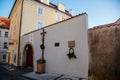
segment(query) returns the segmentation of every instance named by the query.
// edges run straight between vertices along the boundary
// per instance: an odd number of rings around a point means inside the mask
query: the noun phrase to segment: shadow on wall
[[[120,80],[119,75],[120,77],[120,24],[119,26],[115,26],[114,24],[114,26],[102,28],[92,29],[89,30],[89,53],[90,57],[89,64],[89,80]]]

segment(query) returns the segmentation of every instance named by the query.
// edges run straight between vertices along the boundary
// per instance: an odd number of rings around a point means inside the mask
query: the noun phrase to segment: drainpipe
[[[18,50],[18,67],[20,67],[20,46],[21,36],[21,32],[22,22],[22,18],[23,8],[23,4],[24,0],[22,2],[21,12],[20,25],[19,33],[19,37]]]

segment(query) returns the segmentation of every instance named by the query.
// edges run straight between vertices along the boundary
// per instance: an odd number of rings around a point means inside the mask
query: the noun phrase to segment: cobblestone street
[[[37,73],[30,71],[32,70],[21,68],[16,68],[12,67],[7,64],[4,64],[0,63],[0,80],[85,80],[83,79],[74,77],[62,75],[49,73],[39,74],[35,74]]]
[[[31,80],[26,78],[25,78],[20,75],[25,72],[20,71],[17,69],[12,69],[14,70],[10,69],[12,70],[8,70],[2,67],[5,65],[0,63],[0,80]]]

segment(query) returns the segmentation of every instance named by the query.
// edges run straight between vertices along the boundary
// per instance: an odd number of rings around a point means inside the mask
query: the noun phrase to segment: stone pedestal
[[[36,73],[38,74],[45,73],[46,63],[46,61],[44,60],[38,60],[37,63],[37,69]]]

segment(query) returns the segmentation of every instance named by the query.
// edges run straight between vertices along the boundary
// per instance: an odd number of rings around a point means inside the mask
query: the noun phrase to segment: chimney
[[[70,8],[69,12],[72,16],[73,14],[73,10],[71,9]]]
[[[49,0],[40,0],[40,2],[44,3],[48,5],[49,5]]]
[[[64,12],[65,12],[65,7],[62,3],[58,3],[57,7],[58,5],[58,10],[60,10]]]

